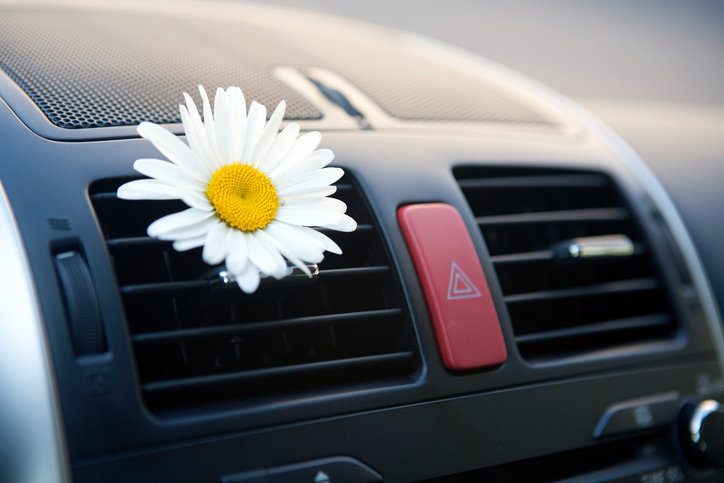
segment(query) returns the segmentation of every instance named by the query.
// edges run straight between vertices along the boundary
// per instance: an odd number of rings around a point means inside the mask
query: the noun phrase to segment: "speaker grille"
[[[168,17],[120,11],[16,6],[0,9],[0,66],[27,94],[56,126],[72,129],[77,128],[133,125],[145,120],[161,123],[179,123],[178,106],[183,91],[190,92],[199,101],[195,86],[202,83],[208,90],[221,86],[237,85],[242,87],[249,101],[256,100],[272,108],[283,98],[288,104],[287,119],[318,120],[322,114],[305,99],[271,75],[273,66],[324,67],[337,72],[359,87],[393,117],[411,121],[461,121],[546,126],[553,124],[502,88],[388,47],[352,39],[329,38],[315,32],[313,25],[306,34],[250,23],[233,23],[197,18]]]
[[[0,66],[26,93],[56,126],[72,129],[78,128],[134,125],[146,120],[164,124],[180,122],[178,107],[184,91],[189,92],[200,106],[196,85],[203,84],[208,90],[233,85],[242,86],[248,101],[255,100],[273,109],[283,98],[287,103],[287,118],[298,120],[318,119],[322,114],[306,100],[271,75],[269,61],[291,62],[295,57],[288,46],[279,46],[267,29],[214,22],[100,11],[51,8],[0,8]]]
[[[496,124],[531,125],[542,127],[553,127],[552,123],[529,107],[513,99],[513,95],[504,89],[459,72],[447,69],[414,56],[402,54],[396,49],[377,46],[373,48],[364,43],[351,40],[330,45],[317,44],[319,51],[324,53],[324,62],[344,76],[368,95],[393,117],[410,121],[442,121],[479,122]]]

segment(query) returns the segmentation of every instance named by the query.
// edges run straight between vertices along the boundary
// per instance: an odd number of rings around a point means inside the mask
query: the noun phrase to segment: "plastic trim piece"
[[[453,370],[467,370],[500,365],[507,361],[507,351],[493,301],[479,259],[460,213],[451,205],[440,203],[406,205],[398,209],[398,220],[412,257],[430,313],[441,356],[446,367]]]
[[[104,352],[106,347],[105,333],[92,278],[86,262],[77,250],[73,250],[57,254],[55,258],[55,264],[64,293],[73,344],[77,355],[83,355],[98,354]]]
[[[69,482],[71,479],[53,371],[38,301],[24,247],[4,189],[0,182],[0,264],[1,269],[0,288],[0,395],[0,446],[3,450],[0,456],[0,481],[25,482]]]

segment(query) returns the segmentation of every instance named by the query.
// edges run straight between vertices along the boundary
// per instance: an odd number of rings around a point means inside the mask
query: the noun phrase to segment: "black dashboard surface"
[[[266,287],[256,299],[234,294],[231,302],[203,299],[135,303],[122,278],[150,284],[145,267],[124,271],[124,262],[160,245],[144,237],[146,212],[160,209],[155,201],[133,207],[114,195],[119,184],[138,177],[133,160],[160,156],[149,142],[136,136],[132,126],[67,129],[48,120],[19,79],[28,66],[3,64],[0,76],[0,179],[24,245],[45,338],[58,428],[58,457],[77,481],[306,481],[309,470],[319,483],[336,467],[361,475],[356,481],[505,481],[719,481],[721,473],[702,472],[688,466],[672,436],[682,405],[723,394],[721,321],[704,273],[721,305],[724,294],[724,257],[717,248],[724,221],[718,216],[724,127],[720,99],[703,108],[687,88],[675,91],[676,79],[650,91],[623,82],[618,89],[580,79],[588,88],[567,93],[617,129],[661,178],[661,185],[626,144],[568,99],[516,73],[421,37],[314,15],[248,4],[183,2],[171,13],[163,3],[74,7],[120,31],[133,15],[169,16],[168,32],[181,40],[189,23],[223,26],[259,22],[260,32],[276,34],[274,61],[228,57],[228,62],[253,62],[258,71],[310,101],[323,116],[301,116],[302,131],[322,130],[324,147],[336,152],[335,164],[349,173],[338,185],[364,228],[344,240],[362,267],[320,265],[323,301]],[[467,371],[450,370],[442,361],[423,286],[397,219],[400,206],[443,202],[459,212],[488,282],[508,355],[502,365]],[[219,367],[218,357],[242,336],[268,324],[287,340],[286,328],[352,326],[365,309],[387,323],[381,332],[396,344],[352,341],[350,347],[373,346],[372,354],[339,351],[341,360],[316,359],[320,332],[303,332],[306,353],[287,368],[271,365],[258,371]],[[92,356],[77,353],[68,309],[76,290],[64,281],[57,258],[71,252],[84,261],[103,322],[105,342]],[[189,337],[198,333],[216,342],[216,365],[205,362],[205,375],[177,376],[174,359],[143,348],[148,341]],[[582,260],[579,272],[561,256],[560,247],[600,234],[628,240],[627,259]],[[198,325],[167,337],[138,325],[166,315],[148,307],[170,307],[175,317],[185,302]],[[227,302],[231,311],[274,312],[237,329],[214,317]],[[188,42],[225,54],[223,42],[202,32]],[[19,458],[6,468],[11,481],[34,481]],[[119,76],[121,86],[156,82],[169,72],[158,72],[159,77]],[[161,246],[162,272],[173,282],[171,249]],[[356,286],[322,279],[363,273]],[[455,111],[474,90],[477,112]],[[325,89],[347,98],[357,111],[344,110]],[[589,11],[574,9],[560,20],[585,29],[574,20]],[[435,110],[446,82],[454,88],[443,108]],[[519,17],[525,26],[540,16],[537,6]],[[627,86],[650,99],[619,99]],[[450,6],[439,22],[450,22],[462,12]],[[90,69],[106,60],[90,47]],[[307,61],[299,64],[284,59],[289,50]],[[13,454],[7,440],[0,435],[3,456]],[[398,15],[415,10],[404,4],[390,9]],[[78,94],[72,81],[56,90]],[[88,93],[99,106],[111,97]],[[713,7],[706,24],[716,23],[719,10]],[[166,124],[173,133],[183,133],[179,124]],[[625,34],[609,48],[620,50]],[[183,60],[183,49],[168,51]]]

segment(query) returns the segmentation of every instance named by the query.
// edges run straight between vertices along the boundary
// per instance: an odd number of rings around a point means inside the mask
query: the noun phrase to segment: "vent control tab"
[[[455,370],[466,370],[502,364],[507,358],[507,352],[496,312],[480,262],[467,229],[457,209],[447,204],[434,203],[404,206],[398,210],[398,220],[407,243],[422,287],[433,324],[441,356],[446,367]]]

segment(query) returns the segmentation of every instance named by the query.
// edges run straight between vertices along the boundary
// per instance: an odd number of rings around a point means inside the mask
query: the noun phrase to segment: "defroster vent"
[[[488,248],[502,289],[520,353],[529,360],[543,361],[599,352],[631,345],[664,340],[673,336],[676,323],[666,295],[664,284],[634,216],[610,177],[597,173],[532,169],[482,168],[456,168],[455,175],[471,207]]]
[[[312,283],[305,277],[280,283],[263,281],[256,294],[246,295],[234,285],[220,291],[211,281],[219,267],[212,267],[202,262],[200,249],[182,253],[174,251],[169,243],[146,237],[147,224],[161,216],[186,208],[179,201],[127,201],[116,198],[115,191],[127,179],[101,180],[92,185],[89,192],[112,258],[135,355],[137,370],[146,404],[154,411],[181,409],[213,403],[252,404],[255,398],[302,396],[316,393],[393,383],[415,371],[419,360],[414,334],[395,272],[372,217],[353,180],[347,175],[338,184],[335,196],[348,204],[348,213],[359,222],[358,230],[352,233],[325,232],[344,250],[342,255],[327,254],[320,265],[318,278]]]

